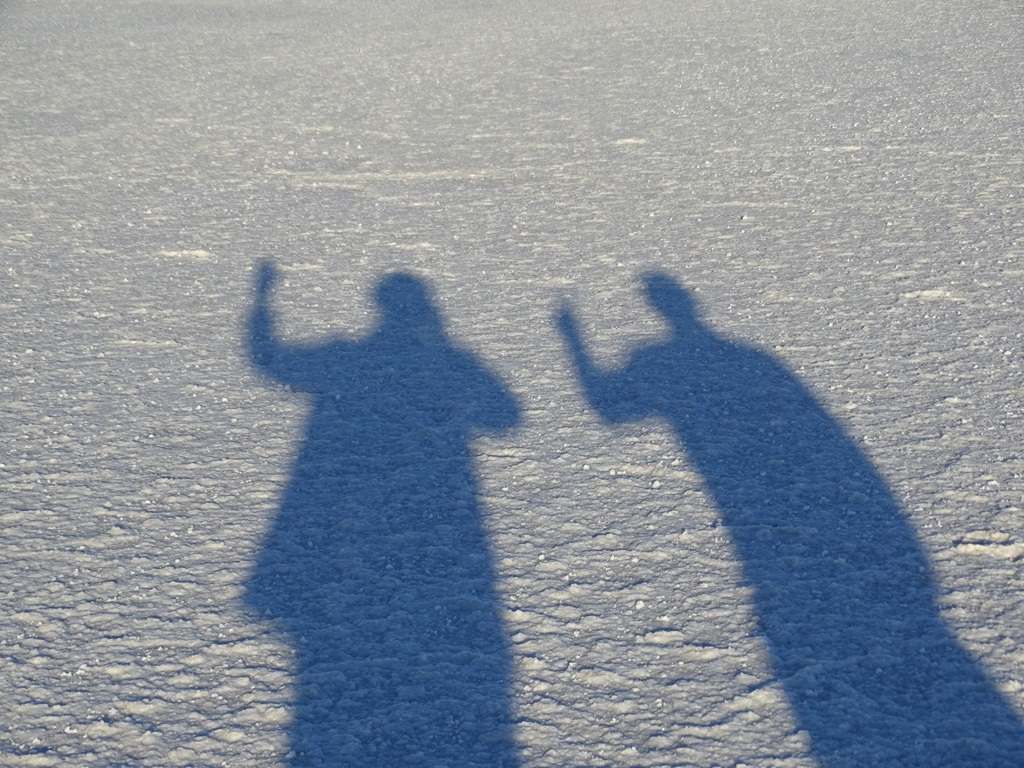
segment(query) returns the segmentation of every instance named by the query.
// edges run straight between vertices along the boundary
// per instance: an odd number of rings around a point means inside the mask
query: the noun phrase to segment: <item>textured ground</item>
[[[342,701],[374,684],[349,673],[336,648],[375,655],[351,625],[400,649],[382,662],[383,675],[432,668],[427,640],[406,627],[421,571],[391,562],[412,555],[458,561],[447,599],[484,634],[500,625],[505,646],[492,655],[488,717],[508,718],[514,746],[485,747],[468,714],[466,754],[432,753],[414,723],[389,735],[407,765],[808,767],[894,764],[900,740],[802,714],[799,691],[870,710],[839,678],[900,675],[899,652],[842,634],[852,619],[817,613],[827,593],[773,609],[716,477],[713,440],[755,435],[760,426],[725,417],[686,452],[680,363],[662,369],[663,409],[642,420],[610,422],[578,377],[556,314],[570,301],[587,354],[609,369],[621,368],[646,344],[672,349],[670,322],[643,299],[642,274],[657,270],[692,292],[722,351],[760,350],[744,361],[814,397],[780,412],[826,425],[828,449],[854,458],[796,465],[781,452],[774,466],[796,500],[834,499],[814,484],[854,464],[871,476],[900,562],[855,560],[878,577],[880,617],[898,625],[888,586],[911,563],[925,585],[906,612],[944,622],[929,682],[890,702],[889,726],[924,729],[944,680],[985,695],[1004,732],[919,750],[921,765],[1008,765],[1024,713],[1024,368],[1024,14],[1013,0],[536,2],[0,0],[0,678],[0,763],[12,766],[369,766],[377,734],[351,726]],[[254,583],[304,562],[276,538],[290,511],[313,509],[302,466],[358,484],[358,513],[372,517],[375,487],[385,510],[458,509],[465,520],[442,531],[487,542],[471,552],[425,532],[376,532],[358,557],[386,556],[399,575],[325,575],[326,613],[308,612],[300,589],[294,614],[251,597]],[[348,338],[368,371],[391,374],[387,387],[334,380],[312,395],[270,378],[251,349],[257,262],[270,258],[281,272],[270,296],[280,342],[303,348]],[[402,365],[422,374],[439,342],[462,349],[514,401],[505,420],[459,421],[472,408],[454,379],[410,417],[422,440],[400,455],[373,442],[360,457],[350,424],[375,436],[408,394]],[[373,292],[394,271],[411,273],[432,291],[441,331],[374,347],[386,307]],[[783,524],[751,533],[797,572],[826,564],[812,526]],[[829,629],[829,661],[809,641],[803,673],[789,668],[799,644],[765,623],[780,619],[792,630]],[[372,706],[432,710],[421,689],[378,694]],[[783,491],[751,454],[752,487]],[[435,652],[474,664],[476,639]],[[324,541],[348,558],[359,527]],[[327,619],[340,592],[366,598]],[[323,415],[325,387],[348,410]],[[317,744],[300,723],[334,735]]]

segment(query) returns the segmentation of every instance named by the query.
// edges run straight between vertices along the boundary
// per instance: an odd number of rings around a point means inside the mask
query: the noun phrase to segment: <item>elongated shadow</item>
[[[647,298],[670,324],[672,335],[667,342],[639,350],[619,372],[601,371],[588,357],[569,309],[558,317],[588,399],[605,420],[615,424],[657,415],[670,423],[721,512],[754,591],[760,626],[774,659],[775,668],[803,728],[810,734],[813,750],[824,766],[1019,766],[1024,755],[1024,731],[1012,711],[941,620],[925,556],[883,478],[839,426],[785,367],[765,354],[721,338],[700,322],[690,295],[668,275],[653,274],[646,277]]]
[[[275,270],[263,265],[248,333],[252,361],[266,375],[310,396],[312,405],[303,443],[281,503],[247,586],[247,604],[265,615],[279,619],[295,649],[297,664],[291,765],[370,768],[519,765],[511,738],[509,649],[498,611],[493,565],[476,490],[469,442],[478,432],[507,430],[517,424],[518,407],[501,382],[468,353],[450,344],[424,281],[402,273],[388,276],[376,287],[381,319],[376,331],[360,341],[332,340],[316,345],[288,345],[277,340],[269,300]]]

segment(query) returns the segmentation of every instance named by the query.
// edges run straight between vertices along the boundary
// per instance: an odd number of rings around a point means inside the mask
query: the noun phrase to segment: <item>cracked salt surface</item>
[[[652,3],[528,3],[500,8],[302,2],[0,3],[0,222],[2,577],[2,765],[312,766],[316,765],[703,766],[1018,765],[1024,709],[1022,374],[1021,48],[1018,12],[1003,2],[917,6],[898,0],[821,7]],[[281,348],[366,350],[355,377],[345,364],[292,368],[304,381],[273,381],[250,346],[258,261],[281,270],[268,304]],[[389,337],[378,289],[394,274],[412,275],[430,298],[418,329]],[[698,359],[668,306],[647,302],[643,276],[657,272],[693,300],[712,361]],[[605,376],[624,371],[642,390],[624,405],[580,371],[556,317],[572,306],[580,351]]]

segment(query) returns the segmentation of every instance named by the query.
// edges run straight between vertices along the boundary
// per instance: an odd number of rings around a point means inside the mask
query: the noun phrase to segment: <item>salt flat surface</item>
[[[1024,420],[1024,136],[1024,13],[1012,1],[722,2],[250,2],[246,0],[0,0],[0,521],[1,764],[13,766],[859,766],[1017,766],[1024,751]]]

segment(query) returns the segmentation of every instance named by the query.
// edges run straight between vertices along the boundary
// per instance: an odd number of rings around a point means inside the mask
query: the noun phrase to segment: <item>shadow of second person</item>
[[[773,657],[775,670],[822,766],[833,768],[871,765],[988,768],[1019,766],[1024,750],[1024,731],[1011,708],[941,620],[924,552],[884,480],[859,448],[792,373],[768,355],[719,336],[701,322],[690,295],[668,275],[654,273],[646,278],[647,299],[670,324],[671,338],[638,351],[620,371],[603,371],[590,360],[569,309],[558,318],[588,400],[607,422],[620,423],[648,417],[662,417],[672,426],[727,526],[754,596],[760,628]]]
[[[334,340],[308,345],[284,343],[277,338],[269,298],[275,278],[273,266],[262,265],[249,330],[250,355],[259,371],[311,397],[311,409],[302,445],[280,504],[246,588],[249,606],[280,621],[295,649],[297,667],[290,765],[374,768],[401,766],[517,766],[511,735],[509,650],[498,610],[493,566],[476,491],[470,442],[480,432],[507,430],[518,422],[517,404],[496,377],[447,338],[425,282],[409,274],[390,274],[375,290],[381,317],[377,330],[362,340]]]

